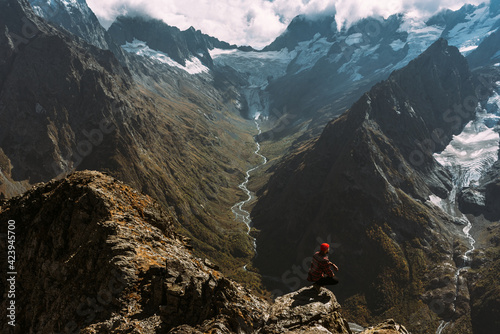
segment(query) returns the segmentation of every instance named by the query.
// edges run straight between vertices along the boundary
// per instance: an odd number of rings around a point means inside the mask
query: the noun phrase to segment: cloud
[[[467,1],[447,0],[387,0],[381,1],[351,0],[337,0],[335,3],[337,9],[336,20],[338,25],[347,24],[351,24],[362,18],[374,15],[382,16],[386,18],[392,14],[399,13],[411,13],[416,16],[423,17],[428,17],[437,12],[443,9],[457,10],[466,3],[478,5],[486,0],[471,0]]]
[[[373,15],[386,17],[394,13],[409,12],[419,15],[428,16],[443,8],[458,9],[465,3],[478,4],[485,1],[477,0],[464,1],[450,0],[386,0],[382,1],[362,0],[215,0],[87,0],[88,4],[105,27],[109,27],[117,15],[146,15],[162,20],[169,25],[176,26],[183,30],[192,26],[208,34],[230,43],[241,45],[251,45],[257,48],[267,45],[283,32],[294,17],[300,14],[305,14],[311,16],[336,13],[337,24],[350,24],[361,18]]]

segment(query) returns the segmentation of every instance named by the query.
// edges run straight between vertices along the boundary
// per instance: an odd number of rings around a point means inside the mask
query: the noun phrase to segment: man
[[[313,257],[311,265],[309,271],[307,280],[313,282],[315,289],[319,291],[321,286],[328,285],[334,285],[339,282],[331,268],[332,266],[335,271],[339,270],[336,265],[329,261],[328,256],[329,248],[329,244],[324,243],[320,245],[320,251],[316,252]]]

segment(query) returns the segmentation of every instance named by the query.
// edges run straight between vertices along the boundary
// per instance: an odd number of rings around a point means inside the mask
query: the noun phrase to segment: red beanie
[[[320,245],[320,250],[324,252],[325,251],[329,249],[329,245],[328,243],[324,243]]]

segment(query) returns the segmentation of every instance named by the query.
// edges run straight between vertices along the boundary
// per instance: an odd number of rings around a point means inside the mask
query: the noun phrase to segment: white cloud
[[[258,48],[267,45],[286,29],[289,22],[298,14],[317,15],[323,13],[333,14],[336,10],[336,22],[350,24],[361,18],[373,15],[387,16],[404,11],[427,16],[443,8],[458,9],[465,3],[478,4],[485,1],[477,0],[385,0],[381,1],[363,0],[87,0],[88,4],[97,16],[106,29],[119,14],[146,14],[155,18],[161,19],[169,25],[176,26],[183,30],[193,26],[207,34],[211,35],[228,42],[240,45],[251,45]]]

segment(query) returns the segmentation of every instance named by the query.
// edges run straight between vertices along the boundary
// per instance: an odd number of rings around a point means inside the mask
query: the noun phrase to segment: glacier
[[[215,65],[219,67],[229,66],[239,71],[248,75],[248,80],[250,87],[265,89],[270,78],[275,79],[285,75],[288,65],[296,56],[298,52],[289,52],[286,48],[279,51],[269,51],[265,52],[253,51],[243,51],[236,49],[228,50],[218,49],[209,50],[210,55],[213,60]]]
[[[452,170],[455,177],[455,183],[459,189],[475,185],[481,177],[498,159],[498,153],[500,142],[500,137],[498,131],[498,125],[500,121],[500,116],[494,113],[489,112],[485,109],[481,109],[476,115],[476,119],[468,123],[463,130],[461,134],[454,136],[449,145],[440,153],[434,154],[435,159],[442,165]],[[488,105],[494,104],[500,108],[500,98],[497,93],[489,99]]]

